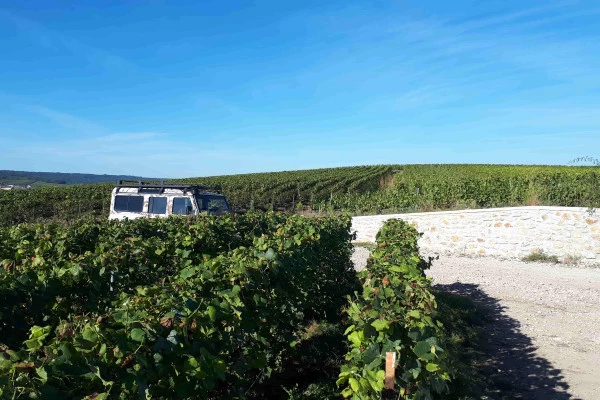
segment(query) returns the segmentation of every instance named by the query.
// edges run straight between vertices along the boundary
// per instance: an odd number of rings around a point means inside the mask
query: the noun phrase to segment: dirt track
[[[488,398],[559,399],[600,399],[600,269],[586,269],[556,265],[484,258],[441,257],[427,274],[433,278],[433,283],[443,289],[467,295],[490,311],[491,320],[487,327],[487,350],[490,354],[493,372],[510,385],[511,396],[492,395]],[[366,256],[363,248],[355,253],[359,265]]]

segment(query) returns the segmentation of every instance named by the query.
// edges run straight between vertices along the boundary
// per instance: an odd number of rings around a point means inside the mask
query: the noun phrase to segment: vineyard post
[[[394,391],[395,378],[396,362],[396,352],[387,352],[386,355],[385,374],[384,389],[382,393],[382,399],[392,399],[396,397]]]
[[[395,377],[396,361],[396,352],[386,352],[386,359],[385,382],[385,389],[389,389],[393,390],[394,388]]]

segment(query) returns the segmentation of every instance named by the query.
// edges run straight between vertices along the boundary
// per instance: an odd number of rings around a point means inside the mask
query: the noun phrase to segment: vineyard
[[[234,209],[323,213],[333,211],[347,211],[353,214],[426,211],[434,210],[530,205],[592,206],[600,204],[600,167],[477,165],[380,165],[237,175],[184,179],[176,181],[211,186],[225,194]],[[104,217],[108,215],[111,184],[99,184],[41,188],[33,190],[0,191],[0,224],[5,226],[23,222],[33,222],[53,219],[60,221],[77,219],[88,215]]]
[[[313,170],[290,171],[277,173],[264,173],[204,178],[190,178],[182,182],[200,184],[215,187],[223,191],[235,207],[239,207],[247,209],[278,210],[291,210],[301,208],[305,205],[317,210],[329,207],[336,207],[340,198],[357,194],[369,194],[377,191],[390,180],[395,170],[395,166],[363,166],[357,167],[336,168]]]
[[[127,222],[77,223],[64,227],[56,225],[22,225],[0,231],[2,266],[0,284],[0,392],[3,398],[205,398],[262,398],[252,391],[254,383],[266,379],[286,360],[293,356],[303,326],[314,320],[338,320],[346,298],[358,284],[350,260],[349,218],[308,218],[278,214],[262,214],[231,217],[172,218],[165,220],[139,220]]]
[[[389,165],[187,179],[185,182],[214,186],[228,196],[234,208],[252,210],[284,210],[288,213],[252,212],[241,215],[107,221],[112,184],[80,185],[0,192],[0,398],[65,398],[98,399],[112,398],[251,399],[274,398],[327,399],[343,397],[357,400],[378,399],[381,395],[404,399],[457,398],[456,381],[471,395],[467,377],[477,373],[458,362],[457,327],[466,323],[445,322],[456,310],[441,316],[437,314],[438,299],[423,271],[430,265],[419,257],[417,231],[399,220],[388,221],[377,236],[377,245],[364,271],[355,274],[350,258],[352,251],[349,216],[332,216],[331,211],[358,213],[538,204],[582,206],[599,204],[598,167],[451,165]],[[398,361],[393,390],[384,391],[385,353],[396,352]],[[288,211],[327,215],[309,218]]]
[[[400,174],[396,175],[394,188],[388,194],[392,205],[407,205],[414,204],[421,209],[443,209],[459,207],[489,207],[527,205],[587,206],[600,200],[600,191],[598,187],[600,180],[600,167],[521,166],[494,165],[410,165],[403,168]]]
[[[273,388],[281,390],[281,378],[290,367],[299,375],[297,362],[318,346],[320,338],[306,334],[317,321],[347,335],[347,347],[339,337],[335,346],[327,344],[305,369],[318,370],[332,358],[339,361],[329,366],[329,375],[319,374],[316,379],[329,391],[318,398],[352,397],[356,399],[376,399],[382,391],[385,353],[394,350],[401,356],[396,391],[408,400],[447,391],[451,374],[442,326],[435,318],[436,303],[422,270],[429,265],[418,257],[417,231],[398,221],[387,224],[378,238],[379,247],[365,272],[357,278],[351,262],[350,221],[347,217],[308,218],[295,215],[267,213],[227,217],[182,217],[157,220],[78,222],[67,225],[21,225],[0,230],[0,380],[0,398],[109,398],[256,399],[273,396]],[[295,380],[287,378],[284,383],[292,386]],[[311,380],[299,382],[310,387]]]

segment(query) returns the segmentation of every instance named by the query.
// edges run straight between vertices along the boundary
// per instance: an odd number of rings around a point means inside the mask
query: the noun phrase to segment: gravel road
[[[486,348],[497,371],[513,388],[512,397],[527,399],[600,399],[600,269],[587,268],[486,258],[473,258],[444,256],[437,260],[427,275],[433,278],[433,284],[443,289],[467,295],[490,311],[490,322],[486,327]],[[364,266],[369,250],[356,246],[353,260],[358,270]],[[501,395],[489,398],[505,398]]]

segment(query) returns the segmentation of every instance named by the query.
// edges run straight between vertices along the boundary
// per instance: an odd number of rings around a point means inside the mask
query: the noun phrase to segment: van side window
[[[114,207],[114,211],[127,212],[142,212],[143,208],[144,200],[144,196],[125,196],[119,195],[121,196],[115,196]]]
[[[172,214],[186,215],[193,214],[193,209],[192,204],[190,199],[186,197],[177,197],[173,199]]]
[[[220,211],[225,210],[225,211],[229,209],[228,205],[225,199],[226,198],[222,196],[218,196],[203,194],[199,194],[201,195],[196,195],[196,200],[199,207],[201,211]]]
[[[148,212],[152,214],[166,214],[167,204],[167,198],[165,197],[150,197],[149,200],[149,205]]]

